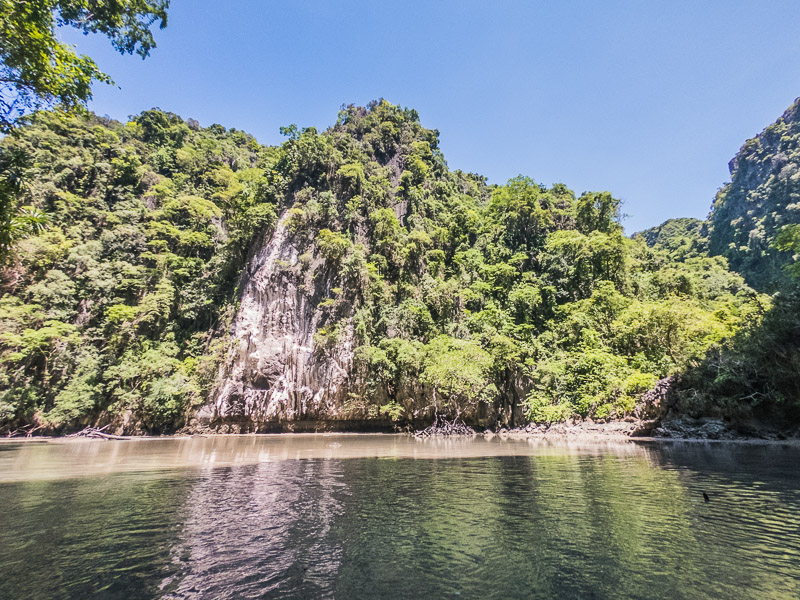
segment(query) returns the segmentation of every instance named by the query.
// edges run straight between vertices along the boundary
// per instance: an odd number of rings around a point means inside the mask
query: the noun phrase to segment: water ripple
[[[587,448],[548,446],[522,452],[518,445],[489,456],[447,445],[416,449],[428,459],[433,451],[444,452],[443,460],[416,460],[405,457],[414,447],[382,451],[335,447],[344,457],[295,459],[252,461],[248,458],[265,450],[247,439],[243,450],[230,443],[211,460],[208,445],[196,469],[118,470],[112,474],[56,480],[41,477],[0,484],[0,597],[5,598],[449,598],[798,598],[800,592],[800,483],[796,474],[800,456],[796,448],[677,444],[673,445]]]

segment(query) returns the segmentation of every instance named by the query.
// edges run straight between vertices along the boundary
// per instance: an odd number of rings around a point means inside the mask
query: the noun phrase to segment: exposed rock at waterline
[[[674,391],[675,377],[670,376],[657,381],[652,389],[645,392],[636,406],[634,410],[634,415],[639,419],[646,421],[656,421],[665,417],[669,411],[677,406],[677,398]]]

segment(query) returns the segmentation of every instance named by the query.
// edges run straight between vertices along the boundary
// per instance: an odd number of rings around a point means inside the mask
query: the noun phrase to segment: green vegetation
[[[421,127],[416,112],[380,101],[365,107],[346,106],[330,130],[283,128],[288,140],[278,148],[261,147],[251,136],[216,125],[206,128],[158,110],[144,112],[127,124],[40,112],[1,148],[30,156],[31,184],[24,192],[26,205],[50,215],[49,227],[22,241],[4,275],[0,331],[0,420],[7,428],[32,421],[51,428],[72,427],[98,420],[115,420],[150,432],[178,428],[212,389],[237,303],[238,283],[250,249],[268,237],[282,213],[300,257],[296,269],[325,282],[329,292],[316,306],[324,315],[314,338],[316,352],[329,352],[351,328],[355,336],[353,374],[368,393],[381,387],[390,401],[370,413],[402,419],[397,390],[422,386],[433,391],[435,406],[452,414],[486,403],[521,404],[529,418],[550,422],[570,417],[617,418],[630,413],[639,396],[658,379],[701,366],[706,356],[761,318],[770,299],[753,291],[722,257],[706,255],[694,223],[681,228],[694,236],[688,245],[649,247],[644,239],[626,239],[619,223],[619,202],[606,192],[576,195],[560,183],[548,188],[522,175],[501,186],[490,186],[478,175],[449,170],[438,146],[438,132]]]
[[[705,359],[682,374],[677,389],[683,410],[695,416],[706,415],[721,416],[745,423],[753,419],[787,427],[800,421],[800,305],[800,294],[794,292],[787,294],[777,294],[773,299],[770,307],[763,309],[757,320],[724,343],[709,350]]]
[[[707,223],[698,219],[690,218],[677,218],[668,220],[659,226],[654,227],[634,235],[635,238],[643,239],[649,246],[667,251],[672,258],[679,260],[708,254],[708,244]]]
[[[161,28],[166,26],[169,0],[118,0],[113,2],[93,0],[42,0],[28,1],[0,0],[0,133],[7,133],[13,130],[19,117],[35,109],[57,106],[70,110],[83,107],[92,96],[91,85],[96,81],[111,83],[109,76],[102,72],[90,57],[76,54],[73,47],[60,41],[55,28],[62,26],[74,27],[84,33],[100,33],[107,36],[115,49],[121,53],[138,54],[144,59],[156,45],[150,28],[158,21]]]
[[[722,188],[716,197],[709,220],[709,251],[727,257],[733,269],[743,274],[750,285],[760,290],[775,291],[783,285],[785,267],[796,263],[798,246],[791,233],[800,221],[800,100],[798,100],[774,123],[768,127],[758,136],[747,141],[729,165],[731,172],[731,182]]]
[[[112,2],[93,0],[47,0],[25,1],[0,0],[0,134],[14,134],[17,126],[32,111],[51,107],[68,114],[82,111],[92,96],[92,84],[97,81],[112,84],[110,77],[101,71],[91,57],[76,54],[74,47],[59,41],[57,27],[73,27],[85,34],[100,33],[108,37],[115,49],[122,53],[137,54],[145,59],[156,45],[151,30],[157,21],[163,29],[166,25],[169,0],[120,0]],[[5,148],[0,157],[0,262],[7,261],[17,241],[42,230],[48,219],[47,214],[33,207],[21,205],[20,198],[28,169],[29,156],[18,148]]]
[[[215,125],[205,129],[167,113],[150,110],[124,125],[91,117],[70,117],[50,112],[38,112],[17,135],[3,140],[3,152],[19,152],[30,157],[30,184],[22,189],[26,204],[50,215],[48,228],[18,242],[5,271],[0,310],[0,423],[36,422],[53,428],[113,416],[132,420],[151,432],[177,427],[186,411],[200,403],[216,371],[214,334],[230,316],[235,302],[234,289],[253,236],[275,222],[274,199],[279,193],[270,176],[275,150],[259,146],[251,136]]]
[[[667,251],[671,259],[690,265],[709,252],[723,265],[725,258],[756,290],[773,293],[772,297],[748,316],[748,325],[721,343],[710,346],[704,359],[682,371],[675,387],[682,410],[696,416],[712,414],[743,422],[753,419],[772,422],[784,426],[800,421],[800,289],[800,169],[800,101],[796,101],[781,117],[758,136],[746,142],[730,164],[732,179],[718,194],[707,222],[690,219],[675,219],[637,235],[655,248]]]
[[[43,231],[48,221],[47,215],[41,211],[31,206],[18,206],[18,200],[21,195],[27,164],[27,160],[24,154],[17,150],[3,149],[0,153],[0,262],[8,257],[13,250],[15,243],[21,239]]]

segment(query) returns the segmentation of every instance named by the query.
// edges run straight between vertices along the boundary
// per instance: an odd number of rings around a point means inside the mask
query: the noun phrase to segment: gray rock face
[[[665,420],[655,430],[655,435],[659,437],[667,437],[689,439],[708,439],[712,440],[727,439],[734,439],[740,436],[734,431],[728,428],[721,420],[708,418],[698,419],[693,419],[687,416]]]
[[[245,281],[240,307],[233,324],[231,350],[220,372],[221,384],[214,400],[213,420],[258,423],[343,418],[343,396],[352,362],[352,331],[345,332],[333,355],[313,351],[313,336],[320,324],[321,312],[316,309],[313,290],[309,290],[295,268],[298,264],[298,251],[292,242],[285,213],[268,242],[255,254],[243,276]]]
[[[634,415],[641,420],[646,421],[660,420],[666,416],[670,409],[675,408],[677,401],[673,388],[675,381],[675,377],[666,377],[656,382],[653,388],[642,395],[634,410]]]

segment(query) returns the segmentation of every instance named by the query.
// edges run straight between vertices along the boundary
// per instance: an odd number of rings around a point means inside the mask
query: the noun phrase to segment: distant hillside
[[[691,218],[676,218],[667,220],[661,225],[637,233],[632,237],[644,239],[648,246],[667,251],[675,258],[681,259],[708,254],[708,242],[707,223],[699,219]]]

